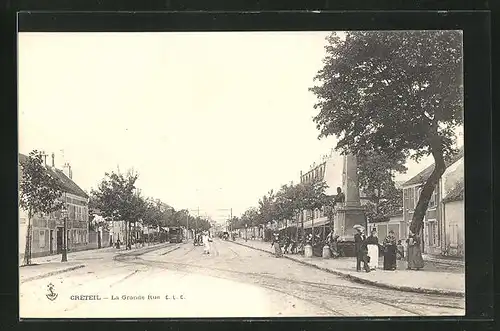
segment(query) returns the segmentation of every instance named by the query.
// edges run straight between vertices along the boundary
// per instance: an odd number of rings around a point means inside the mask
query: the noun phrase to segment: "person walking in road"
[[[272,247],[274,246],[275,252],[275,257],[282,257],[282,251],[280,246],[280,242],[279,233],[275,233],[273,237],[271,248]]]
[[[209,254],[210,252],[210,243],[209,239],[208,232],[205,231],[203,234],[202,240],[204,247],[204,254]]]
[[[356,267],[357,271],[361,271],[361,263],[363,263],[363,267],[366,272],[371,272],[368,263],[368,252],[366,244],[366,237],[364,233],[364,228],[360,225],[355,225],[353,228],[357,230],[357,232],[354,236],[355,244],[355,250],[357,262]]]
[[[384,270],[396,270],[397,267],[396,262],[396,252],[397,254],[396,238],[393,230],[390,230],[387,236],[384,240],[383,242],[384,252]]]
[[[410,230],[409,237],[407,240],[408,248],[408,256],[407,254],[408,264],[407,269],[412,270],[418,270],[424,267],[424,262],[423,260],[420,246],[421,242],[420,243],[421,237],[411,231]]]
[[[371,234],[367,237],[366,242],[368,251],[369,261],[369,266],[371,270],[376,270],[378,266],[379,258],[379,243],[376,230],[374,227],[371,231]]]

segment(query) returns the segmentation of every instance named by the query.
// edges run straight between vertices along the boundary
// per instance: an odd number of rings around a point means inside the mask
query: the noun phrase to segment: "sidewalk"
[[[43,278],[85,267],[91,260],[97,260],[106,257],[114,257],[117,253],[131,252],[130,250],[126,250],[124,245],[119,249],[113,247],[109,247],[98,249],[85,250],[73,252],[68,252],[67,257],[67,262],[61,262],[62,255],[60,254],[46,256],[42,257],[32,258],[32,264],[28,266],[22,266],[23,262],[21,258],[20,263],[19,271],[20,279],[20,283]],[[137,249],[133,247],[132,251],[135,251],[159,245],[161,243],[156,243],[148,246],[147,244],[143,247],[138,246]]]
[[[465,271],[463,266],[451,264],[444,264],[427,261],[425,263],[424,269],[418,271],[406,270],[406,261],[398,261],[397,271],[388,271],[382,270],[383,264],[382,257],[379,262],[379,269],[369,273],[356,271],[356,258],[351,258],[325,259],[318,257],[306,258],[301,255],[286,254],[284,257],[340,276],[356,282],[403,291],[465,297]],[[267,252],[274,253],[270,243],[257,240],[249,240],[246,242],[240,239],[234,243]]]
[[[20,283],[22,283],[47,277],[85,267],[85,265],[78,262],[50,262],[48,263],[38,264],[34,264],[27,266],[23,266],[19,268],[19,275]]]

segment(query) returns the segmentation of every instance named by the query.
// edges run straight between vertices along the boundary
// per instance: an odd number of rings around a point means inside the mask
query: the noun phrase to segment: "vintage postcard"
[[[18,33],[19,117],[19,228],[20,318],[103,318],[304,317],[459,316],[465,315],[463,92],[462,31],[425,31],[201,32],[91,33]]]

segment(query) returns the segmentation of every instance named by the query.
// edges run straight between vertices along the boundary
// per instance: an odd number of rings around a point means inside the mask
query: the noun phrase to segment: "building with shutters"
[[[65,164],[64,170],[57,169],[54,164],[54,154],[52,154],[52,167],[45,162],[45,171],[49,172],[53,178],[58,180],[63,188],[63,194],[61,198],[66,200],[68,210],[67,233],[68,251],[74,251],[88,249],[89,237],[88,196],[72,179],[72,172],[70,164]],[[57,211],[48,215],[42,214],[34,215],[31,221],[32,229],[31,249],[32,257],[36,257],[62,253],[63,243],[63,220],[61,216],[61,212]],[[26,244],[26,237],[28,226],[28,216],[26,211],[19,207],[19,250],[21,261],[24,256]],[[22,179],[22,168],[21,163],[27,159],[27,155],[19,154],[18,165],[18,176],[20,182]]]
[[[464,175],[463,164],[463,148],[461,148],[458,154],[452,159],[446,162],[446,170],[436,186],[428,205],[427,211],[424,218],[424,225],[421,232],[423,253],[433,255],[445,255],[447,243],[446,237],[451,228],[446,225],[445,213],[445,200],[447,194]],[[402,185],[403,191],[403,221],[409,226],[421,192],[422,187],[429,177],[434,169],[434,163],[413,177]]]

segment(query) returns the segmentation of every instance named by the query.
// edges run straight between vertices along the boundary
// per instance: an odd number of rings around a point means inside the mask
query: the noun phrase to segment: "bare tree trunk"
[[[24,259],[24,264],[26,265],[30,265],[31,263],[31,237],[32,239],[31,230],[31,223],[32,215],[31,208],[28,212],[28,225],[26,235],[26,241]]]
[[[26,235],[26,241],[24,259],[24,264],[26,265],[30,265],[31,263],[31,219],[28,219],[28,225]]]
[[[123,221],[125,222],[125,248],[127,251],[128,247],[128,223],[127,221]]]
[[[439,181],[439,180],[446,170],[446,166],[444,160],[441,143],[435,141],[439,138],[435,138],[431,144],[431,148],[435,163],[434,169],[430,176],[427,180],[423,187],[416,207],[414,212],[410,226],[410,231],[418,235],[423,227],[423,221],[425,214],[427,210],[428,204],[435,188]]]

